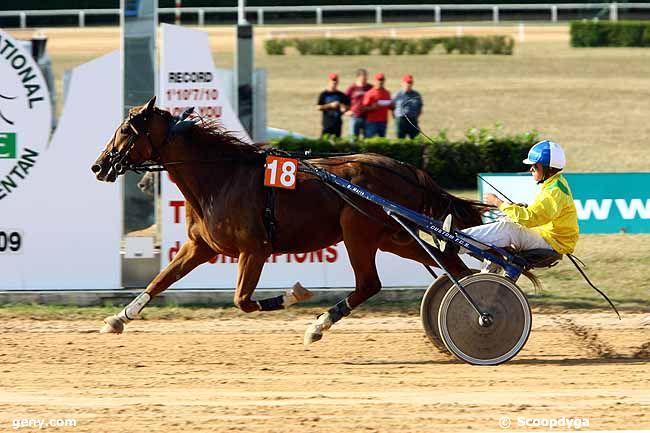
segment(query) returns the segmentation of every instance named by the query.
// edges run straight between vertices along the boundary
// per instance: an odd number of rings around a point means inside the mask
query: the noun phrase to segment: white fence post
[[[499,10],[498,6],[493,6],[493,22],[496,24],[500,23],[499,22]]]
[[[551,8],[551,21],[555,23],[557,22],[558,18],[558,9],[557,5],[552,5]]]
[[[383,19],[382,18],[382,11],[381,6],[376,6],[375,14],[376,16],[376,24],[382,24]]]
[[[316,23],[317,25],[321,25],[322,23],[322,8],[318,7],[317,9],[316,7]]]
[[[436,5],[434,9],[434,19],[436,23],[439,23],[441,20],[441,7],[437,5]]]
[[[618,21],[618,7],[616,2],[610,4],[609,17],[610,21]]]
[[[525,42],[525,28],[523,23],[520,23],[518,27],[518,34],[519,42]]]
[[[198,25],[200,26],[204,26],[205,22],[205,12],[203,9],[199,9],[198,12]]]
[[[264,11],[262,8],[258,8],[257,13],[258,21],[258,25],[264,25]]]
[[[20,28],[26,28],[26,21],[27,21],[26,17],[26,13],[25,12],[21,12],[19,13],[20,21]]]
[[[78,14],[78,19],[79,27],[85,27],[85,12],[82,10],[80,10]]]

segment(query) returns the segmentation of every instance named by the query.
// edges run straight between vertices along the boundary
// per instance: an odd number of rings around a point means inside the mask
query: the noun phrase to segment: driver
[[[507,203],[490,193],[485,195],[484,202],[497,207],[506,217],[497,222],[473,227],[460,231],[481,242],[499,247],[512,247],[518,251],[536,249],[550,249],[562,254],[573,253],[579,237],[577,214],[571,191],[566,179],[561,173],[566,161],[564,152],[560,145],[549,140],[544,140],[537,143],[532,147],[523,163],[529,165],[534,180],[541,185],[541,190],[530,205]],[[446,251],[458,246],[452,242],[441,243],[441,250]],[[451,214],[445,220],[443,227],[447,232],[451,229]],[[487,246],[476,245],[484,250]]]

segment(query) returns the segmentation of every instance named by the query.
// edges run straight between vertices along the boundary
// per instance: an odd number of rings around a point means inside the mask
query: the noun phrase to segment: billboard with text
[[[578,216],[581,233],[650,233],[650,173],[564,173],[571,188]],[[539,188],[528,173],[485,173],[480,175],[515,202],[530,203],[538,192]],[[495,192],[494,189],[480,179],[478,179],[480,196],[487,192]]]

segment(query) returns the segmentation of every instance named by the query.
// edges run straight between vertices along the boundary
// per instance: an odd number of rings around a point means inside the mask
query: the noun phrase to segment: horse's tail
[[[543,287],[541,281],[537,278],[538,277],[528,270],[523,270],[522,273],[525,276],[530,280],[533,285],[535,293],[538,293],[542,291]]]
[[[448,214],[452,214],[455,220],[455,225],[459,228],[463,228],[470,227],[482,224],[482,214],[487,211],[495,208],[477,200],[465,199],[454,195],[446,191],[439,186],[428,173],[420,169],[416,169],[417,180],[425,189],[424,205],[421,211],[427,215],[437,219],[442,219]]]

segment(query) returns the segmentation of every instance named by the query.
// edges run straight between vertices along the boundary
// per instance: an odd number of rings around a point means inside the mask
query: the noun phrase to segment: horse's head
[[[167,133],[168,123],[161,111],[155,109],[155,95],[149,102],[141,107],[132,109],[127,119],[120,124],[102,152],[92,166],[91,169],[99,181],[114,182],[118,176],[125,173],[129,167],[151,160],[157,162],[157,152],[163,144]]]

